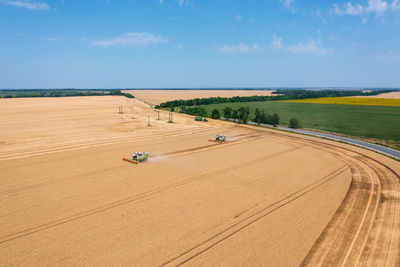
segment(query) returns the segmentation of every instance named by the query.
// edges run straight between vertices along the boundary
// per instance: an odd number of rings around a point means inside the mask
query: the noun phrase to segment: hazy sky
[[[116,0],[0,0],[0,88],[73,88],[204,87],[286,87],[317,86],[346,87],[400,87],[400,0],[338,0],[330,1],[280,0],[225,0],[134,0],[130,1]]]

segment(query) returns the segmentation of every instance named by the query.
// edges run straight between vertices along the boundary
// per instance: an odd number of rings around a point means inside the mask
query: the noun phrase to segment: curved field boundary
[[[361,167],[352,170],[353,174],[353,180],[349,191],[341,205],[303,262],[302,266],[324,266],[328,265],[343,266],[371,265],[376,266],[395,266],[400,262],[399,241],[400,222],[399,218],[400,208],[400,188],[398,176],[394,175],[391,171],[368,159],[362,157],[359,161]]]
[[[395,171],[385,164],[365,154],[337,145],[315,140],[311,140],[297,136],[291,136],[276,132],[267,132],[260,129],[254,129],[255,131],[300,141],[305,142],[317,148],[325,148],[338,151],[342,156],[353,162],[353,171],[352,182],[348,193],[332,219],[302,263],[303,266],[354,266],[361,265],[384,266],[398,266],[400,260],[400,176]]]

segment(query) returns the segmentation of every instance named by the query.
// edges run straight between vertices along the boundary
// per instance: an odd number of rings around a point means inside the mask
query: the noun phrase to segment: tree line
[[[238,122],[246,124],[250,119],[250,107],[241,107],[237,109],[233,109],[232,107],[226,106],[222,111],[223,117],[226,119],[231,119]],[[270,114],[266,113],[265,111],[258,108],[255,109],[254,117],[250,120],[258,124],[263,123],[263,124],[278,125],[280,121],[280,117],[278,113]],[[218,109],[214,109],[211,113],[211,118],[216,119],[220,119],[221,117],[220,113]]]
[[[202,107],[196,106],[194,107],[183,107],[179,108],[179,112],[195,116],[208,117],[208,113],[207,110]],[[171,111],[173,111],[175,110],[173,106],[171,109]]]
[[[288,97],[295,99],[317,98],[328,97],[334,97],[357,96],[361,96],[378,95],[378,94],[391,92],[394,90],[376,90],[372,91],[350,90],[314,90],[294,89],[278,89],[271,94],[283,94]]]
[[[0,90],[0,98],[14,98],[37,97],[61,97],[84,96],[100,96],[115,95],[119,95],[124,96],[128,98],[135,98],[131,94],[123,93],[119,90],[115,90],[95,89],[91,90],[65,89],[54,90],[52,89],[41,89],[39,90],[34,89],[30,90]]]
[[[245,96],[223,97],[218,97],[200,98],[185,100],[178,100],[168,101],[160,104],[155,107],[158,108],[168,108],[188,106],[194,106],[214,104],[228,103],[247,102],[266,101],[283,100],[290,100],[311,98],[334,97],[354,96],[371,95],[376,95],[382,93],[390,92],[393,90],[378,90],[370,92],[365,92],[358,90],[304,90],[296,89],[284,90],[280,89],[272,93],[275,95],[267,96]]]
[[[210,116],[213,119],[220,119],[222,118],[245,124],[247,124],[249,120],[258,124],[267,124],[271,125],[276,126],[280,123],[280,117],[278,113],[269,114],[262,109],[256,108],[253,116],[250,120],[250,107],[240,107],[237,109],[233,109],[232,107],[226,106],[222,111],[222,113],[216,108],[211,111]],[[206,109],[202,107],[197,106],[193,107],[180,107],[179,112],[191,115],[204,117],[208,117],[209,115]],[[289,122],[289,127],[294,128],[300,128],[301,124],[299,120],[293,117]],[[174,110],[172,107],[172,111]]]

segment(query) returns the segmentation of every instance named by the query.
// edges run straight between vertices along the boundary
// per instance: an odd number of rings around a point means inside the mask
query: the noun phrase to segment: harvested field
[[[191,117],[178,116],[174,118],[176,124],[168,123],[168,112],[160,111],[160,120],[157,120],[158,113],[142,102],[118,96],[96,96],[94,97],[40,98],[25,99],[21,98],[11,99],[0,99],[0,142],[1,146],[0,159],[41,154],[51,152],[75,149],[84,147],[137,140],[145,140],[189,133],[209,129],[210,124],[193,123]],[[123,114],[118,114],[119,106],[123,106]],[[147,127],[149,115],[152,127]]]
[[[0,260],[5,266],[38,265],[102,265],[175,266],[184,264],[197,266],[218,265],[263,265],[280,266],[342,264],[354,265],[363,264],[395,266],[399,261],[399,163],[374,153],[346,145],[313,138],[247,126],[239,126],[219,121],[195,122],[192,117],[174,114],[174,123],[167,123],[168,114],[162,112],[160,121],[156,121],[156,112],[137,100],[134,104],[134,120],[129,113],[117,114],[120,105],[129,110],[133,100],[120,97],[79,97],[64,99],[6,99],[0,104],[1,128],[8,130],[0,132],[1,161],[0,200]],[[136,165],[121,161],[135,151],[152,151],[149,162]],[[227,142],[221,145],[207,141],[219,132],[227,135]],[[147,126],[147,115],[152,116],[152,127]]]
[[[216,97],[250,96],[257,95],[270,96],[275,91],[267,90],[125,90],[121,92],[128,93],[134,95],[137,99],[143,100],[153,105],[157,105],[163,102],[174,100],[182,99],[183,100],[199,98]]]
[[[384,93],[373,96],[374,95],[368,96],[360,96],[358,97],[367,98],[375,98],[392,99],[400,99],[400,91],[395,91],[397,92]]]

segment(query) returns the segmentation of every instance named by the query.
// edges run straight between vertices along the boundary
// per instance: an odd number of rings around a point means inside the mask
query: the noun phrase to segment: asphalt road
[[[400,160],[400,151],[399,151],[382,146],[375,144],[350,138],[338,136],[330,134],[323,133],[300,129],[295,129],[284,127],[279,126],[275,127],[272,127],[272,125],[262,124],[259,125],[261,126],[273,128],[284,130],[292,132],[305,134],[324,138],[333,140],[340,141],[358,146],[362,147],[379,152]],[[248,122],[248,124],[253,125],[257,125],[256,123],[252,122]]]

